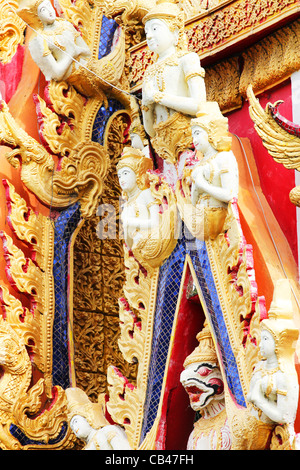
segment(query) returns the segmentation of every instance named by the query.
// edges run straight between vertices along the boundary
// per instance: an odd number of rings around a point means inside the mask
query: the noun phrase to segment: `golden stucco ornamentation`
[[[194,23],[191,23],[187,29],[187,33],[189,40],[194,46],[196,52],[207,53],[211,48],[218,49],[224,48],[224,43],[231,43],[236,41],[239,35],[248,33],[252,30],[260,27],[262,23],[269,24],[273,22],[275,16],[285,15],[287,11],[297,8],[295,0],[284,0],[280,2],[272,2],[270,3],[260,0],[254,3],[248,0],[238,0],[230,3],[220,4],[220,8],[214,9]]]
[[[85,220],[77,235],[70,255],[73,262],[73,301],[71,307],[73,311],[72,327],[74,346],[74,366],[71,371],[75,378],[73,383],[85,391],[92,400],[97,399],[98,394],[107,392],[107,380],[106,375],[108,366],[113,363],[122,374],[128,378],[130,382],[135,383],[137,364],[126,362],[118,346],[118,340],[120,335],[119,316],[119,305],[118,300],[121,295],[125,278],[123,254],[123,238],[120,232],[121,225],[119,213],[120,207],[120,188],[117,176],[116,165],[123,148],[123,144],[129,124],[129,117],[127,113],[121,111],[115,113],[110,119],[105,131],[105,144],[108,150],[111,163],[111,169],[107,174],[103,182],[104,187],[96,214],[90,218]]]
[[[156,135],[151,141],[154,148],[160,157],[173,164],[177,162],[180,154],[191,146],[192,139],[190,125],[190,119],[186,116],[180,113],[174,113],[168,121],[169,122],[161,122],[155,126]]]
[[[108,17],[113,18],[121,24],[128,25],[132,22],[136,23],[140,22],[141,24],[143,18],[155,4],[155,0],[133,0],[129,2],[125,0],[121,0],[113,1],[109,0],[102,6],[104,14]]]
[[[0,437],[1,437],[0,444],[2,449],[20,449],[20,443],[10,433],[10,425],[13,421],[12,409],[22,392],[28,388],[31,378],[31,367],[30,360],[24,342],[14,330],[10,324],[1,317],[0,320],[0,349],[1,365],[4,371],[4,374],[1,381],[1,390]]]
[[[17,240],[26,243],[32,256],[27,258],[23,251],[15,245],[13,238],[3,231],[1,233],[4,255],[7,265],[6,272],[10,285],[19,293],[20,299],[11,294],[5,285],[0,285],[1,327],[3,340],[2,349],[4,374],[2,378],[0,394],[1,409],[6,410],[5,421],[2,426],[1,435],[1,446],[10,449],[22,447],[9,431],[9,425],[13,424],[34,440],[43,442],[46,447],[50,439],[57,437],[66,421],[66,402],[63,390],[59,387],[52,388],[52,331],[54,316],[54,293],[52,267],[53,267],[54,230],[50,220],[46,217],[33,213],[26,205],[25,201],[17,194],[13,185],[6,180],[5,184],[8,209],[8,221]],[[30,386],[33,378],[33,367],[37,370],[40,378]],[[51,403],[50,409],[44,409],[45,399]],[[69,440],[68,432],[64,441]],[[8,392],[11,396],[8,402]],[[28,301],[23,300],[25,295]]]
[[[43,285],[43,274],[41,270],[31,259],[26,257],[23,251],[14,244],[12,239],[9,235],[2,231],[0,235],[2,239],[4,251],[4,256],[6,261],[7,267],[6,273],[11,283],[16,290],[32,297],[34,303],[40,311],[44,311],[44,300],[43,292],[38,288]]]
[[[0,323],[0,359],[4,374],[1,381],[0,391],[1,401],[0,426],[0,445],[3,450],[20,450],[22,447],[18,440],[11,435],[10,428],[12,423],[33,439],[42,441],[47,445],[50,438],[56,438],[67,418],[66,409],[66,401],[63,390],[57,386],[55,392],[51,398],[52,404],[49,410],[44,410],[41,414],[42,396],[45,392],[45,379],[40,379],[34,386],[30,387],[30,383],[32,378],[32,366],[24,340],[15,329],[15,324],[9,322],[10,318],[5,319],[1,316]]]
[[[103,147],[91,141],[82,141],[77,144],[61,164],[61,171],[55,170],[55,165],[51,154],[40,144],[19,127],[10,113],[7,105],[2,101],[0,115],[1,129],[0,136],[1,144],[13,148],[6,156],[13,167],[19,168],[21,159],[21,178],[25,186],[35,194],[47,205],[57,208],[69,207],[73,203],[81,199],[83,215],[90,215],[95,208],[97,203],[97,198],[100,194],[102,189],[102,179],[109,165],[107,153]]]
[[[67,207],[79,200],[83,216],[91,216],[95,210],[103,187],[102,182],[109,167],[109,159],[106,147],[91,140],[92,124],[101,105],[107,106],[107,96],[114,96],[126,104],[129,100],[126,94],[112,87],[122,81],[122,89],[128,88],[123,76],[125,53],[125,40],[122,32],[118,42],[110,55],[103,57],[101,72],[94,72],[105,80],[96,86],[96,75],[89,79],[92,88],[97,88],[97,93],[90,93],[83,84],[79,91],[91,98],[85,99],[68,81],[51,79],[45,90],[45,97],[35,96],[41,144],[21,129],[12,116],[6,103],[1,102],[0,119],[1,125],[0,140],[2,144],[12,149],[7,155],[8,161],[15,167],[21,166],[21,177],[25,186],[36,195],[46,205],[59,209]],[[87,3],[77,2],[76,6],[71,2],[64,1],[61,6],[71,23],[86,32],[90,30],[93,43],[88,43],[91,50],[91,60],[96,60],[102,21],[101,7]],[[86,68],[76,70],[75,87],[80,85],[81,75],[85,81]],[[57,168],[52,155],[59,157],[59,165]]]
[[[155,5],[155,0],[133,0],[129,1],[119,0],[115,1],[109,0],[104,3],[101,1],[101,7],[104,14],[107,18],[113,19],[121,26],[125,33],[126,46],[137,46],[142,41],[145,39],[144,26],[143,28],[142,19],[151,7]],[[126,63],[125,67],[128,74],[130,74],[130,67],[129,62],[130,58],[130,54],[127,47],[126,56]]]
[[[239,59],[236,57],[223,60],[211,67],[205,67],[206,72],[205,81],[208,101],[217,101],[223,113],[227,113],[242,106],[242,100],[239,88],[240,80],[240,72]]]
[[[57,385],[53,391],[53,395],[51,398],[52,403],[50,408],[41,410],[43,407],[43,395],[45,392],[45,379],[40,379],[37,383],[28,390],[23,390],[18,399],[15,403],[12,412],[14,423],[30,438],[39,441],[46,445],[49,444],[49,440],[58,436],[67,420],[67,404],[64,390]]]
[[[12,239],[2,232],[2,238],[5,245],[5,256],[8,264],[7,271],[13,284],[17,290],[30,296],[34,312],[27,309],[21,315],[22,307],[21,302],[10,295],[4,286],[1,287],[3,293],[2,302],[6,313],[11,312],[10,320],[17,328],[22,330],[27,339],[26,343],[34,353],[34,362],[40,370],[44,372],[48,378],[48,387],[52,385],[50,380],[52,364],[51,355],[52,346],[51,335],[54,307],[53,278],[52,272],[54,231],[51,221],[47,218],[30,210],[23,199],[17,194],[14,187],[9,181],[5,180],[6,195],[8,203],[8,221],[17,239],[25,242],[30,250],[30,258],[25,259],[23,252],[14,245]]]
[[[299,54],[298,53],[300,45],[300,20],[299,19],[278,30],[263,39],[243,52],[242,57],[245,65],[241,74],[239,87],[241,95],[247,96],[248,92],[247,90],[250,84],[256,94],[273,87],[278,84],[289,78],[291,74],[299,70],[300,66]]]
[[[0,62],[4,64],[9,63],[15,54],[19,45],[23,44],[24,38],[25,23],[16,15],[14,10],[17,8],[18,2],[15,0],[1,0],[0,3]]]
[[[297,450],[295,435],[291,437],[289,430],[289,426],[287,425],[279,425],[277,426],[276,426],[272,434],[272,436],[270,446],[270,450]]]
[[[119,346],[126,360],[132,362],[138,362],[136,384],[132,384],[120,372],[116,367],[110,366],[108,370],[107,378],[109,386],[109,399],[107,406],[109,412],[115,421],[124,427],[130,444],[133,449],[137,449],[140,443],[140,438],[143,420],[143,410],[147,387],[147,378],[150,358],[153,326],[159,268],[155,269],[150,276],[134,257],[132,253],[125,246],[124,250],[126,274],[126,280],[124,286],[124,298],[119,298],[121,335],[119,341]]]
[[[185,29],[189,45],[189,50],[197,53],[201,59],[222,50],[227,45],[238,43],[241,35],[252,33],[257,29],[261,29],[262,25],[266,27],[271,24],[288,15],[292,18],[297,9],[297,0],[287,0],[268,3],[263,0],[254,3],[248,0],[238,0],[229,4],[225,2],[218,2],[218,6],[195,18],[188,21]],[[298,52],[298,20],[274,33],[270,37],[251,47],[243,53],[245,64],[240,86],[240,92],[244,94],[249,83],[253,83],[253,77],[258,78],[257,85],[270,86],[275,80],[281,82],[285,79],[294,71],[299,69]],[[152,61],[151,53],[142,42],[139,47],[133,47],[130,59],[131,78],[134,88],[138,89],[141,85],[145,71]],[[236,82],[229,93],[234,99],[232,103],[226,103],[232,107],[236,105],[241,98],[236,93]],[[223,91],[219,90],[221,94],[220,106],[223,110],[222,100],[229,100],[223,95]],[[211,68],[216,69],[216,76],[221,71],[218,63]],[[188,3],[188,1],[179,2],[184,11],[184,3]],[[232,67],[232,61],[227,61],[228,67]],[[216,97],[208,95],[211,101]],[[207,83],[211,78],[207,76]],[[210,94],[210,86],[207,90]]]

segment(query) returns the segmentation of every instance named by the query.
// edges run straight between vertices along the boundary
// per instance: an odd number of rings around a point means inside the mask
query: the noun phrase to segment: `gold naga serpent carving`
[[[4,64],[9,63],[15,54],[17,50],[18,46],[23,40],[25,25],[23,21],[15,14],[12,8],[17,8],[17,0],[10,0],[9,3],[5,1],[1,3],[0,18],[0,41],[1,45],[0,52],[0,61]]]

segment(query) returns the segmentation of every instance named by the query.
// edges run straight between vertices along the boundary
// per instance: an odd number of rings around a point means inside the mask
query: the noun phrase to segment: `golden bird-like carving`
[[[254,128],[262,140],[263,145],[276,162],[282,164],[285,168],[300,171],[300,143],[299,126],[282,117],[278,112],[278,108],[282,101],[278,101],[274,104],[268,103],[264,110],[255,96],[251,84],[247,90],[247,95],[249,102],[249,114],[254,123]],[[300,207],[300,185],[291,190],[289,197],[292,203]]]

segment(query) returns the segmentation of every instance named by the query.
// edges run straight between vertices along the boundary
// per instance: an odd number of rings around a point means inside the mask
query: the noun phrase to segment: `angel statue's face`
[[[262,330],[261,334],[260,349],[262,356],[267,359],[275,355],[275,341],[273,337],[270,332],[266,330]]]
[[[147,21],[145,25],[145,31],[147,43],[148,46],[151,51],[156,53],[159,55],[173,47],[177,45],[178,39],[178,32],[172,32],[164,21],[155,18]]]
[[[125,193],[133,191],[137,186],[137,180],[135,172],[130,168],[128,167],[124,167],[118,171],[119,185],[120,183],[121,188]]]
[[[208,148],[210,147],[208,135],[206,131],[199,126],[193,126],[192,129],[192,136],[195,149],[203,153],[204,155]]]
[[[56,13],[50,1],[48,0],[44,0],[38,7],[38,16],[42,23],[47,25],[51,24],[55,21],[56,17]]]
[[[91,431],[91,427],[85,417],[78,415],[76,415],[71,419],[70,426],[75,435],[80,439],[86,440],[88,437]]]

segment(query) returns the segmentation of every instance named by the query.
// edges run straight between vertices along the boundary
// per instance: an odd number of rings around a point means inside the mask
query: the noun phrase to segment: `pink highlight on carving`
[[[280,100],[273,105],[269,103],[267,105],[270,112],[270,113],[279,126],[291,135],[293,135],[300,138],[300,125],[294,123],[290,121],[283,116],[279,113],[279,107],[283,102],[284,101]]]

